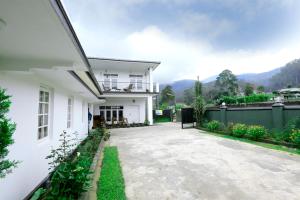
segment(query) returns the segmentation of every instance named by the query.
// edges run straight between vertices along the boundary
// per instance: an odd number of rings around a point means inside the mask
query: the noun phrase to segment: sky
[[[160,61],[161,65],[154,71],[154,80],[163,83],[169,83],[173,81],[184,79],[196,79],[198,75],[201,80],[218,74],[225,69],[229,69],[235,74],[265,72],[284,65],[289,62],[300,57],[300,0],[62,0],[63,4],[87,56],[96,57]]]

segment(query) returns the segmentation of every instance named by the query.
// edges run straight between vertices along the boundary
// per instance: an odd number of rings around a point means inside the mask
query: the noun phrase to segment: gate
[[[192,108],[182,108],[181,111],[181,116],[182,128],[183,130],[183,125],[186,124],[192,124],[194,128],[195,117],[194,119],[194,109]]]

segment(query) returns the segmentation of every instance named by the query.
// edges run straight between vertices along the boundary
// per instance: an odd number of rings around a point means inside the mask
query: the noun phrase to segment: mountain
[[[261,73],[248,73],[237,75],[238,80],[242,82],[247,82],[252,83],[256,85],[260,85],[269,86],[270,84],[270,79],[281,71],[282,67],[280,67],[273,70]],[[166,84],[161,84],[160,88],[162,89],[167,85],[171,85],[173,90],[175,93],[176,97],[176,101],[181,102],[183,101],[183,94],[185,89],[188,89],[194,86],[195,80],[187,79],[183,80],[179,80],[172,83]],[[213,87],[212,85],[218,76],[219,75],[215,75],[201,81],[203,84],[204,89],[206,86]]]

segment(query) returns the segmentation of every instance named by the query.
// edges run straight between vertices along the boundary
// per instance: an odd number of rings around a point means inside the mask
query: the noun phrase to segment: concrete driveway
[[[239,200],[249,199],[280,200],[300,200],[300,156],[263,148],[254,145],[226,139],[209,135],[195,129],[180,129],[180,124],[170,123],[165,123],[149,127],[121,129],[113,129],[110,143],[118,148],[126,186],[126,194],[128,199],[145,200],[145,199],[154,200],[178,199],[183,200],[199,199],[203,200],[207,199],[212,200],[218,199]]]

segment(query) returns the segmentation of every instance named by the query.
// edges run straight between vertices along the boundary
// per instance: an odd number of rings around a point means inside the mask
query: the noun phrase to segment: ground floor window
[[[50,91],[45,88],[41,87],[40,89],[39,96],[39,100],[38,119],[38,139],[41,139],[48,136],[49,130],[49,111],[50,95]]]
[[[123,120],[123,106],[100,106],[100,117],[104,118],[104,119],[106,122],[119,121]]]

